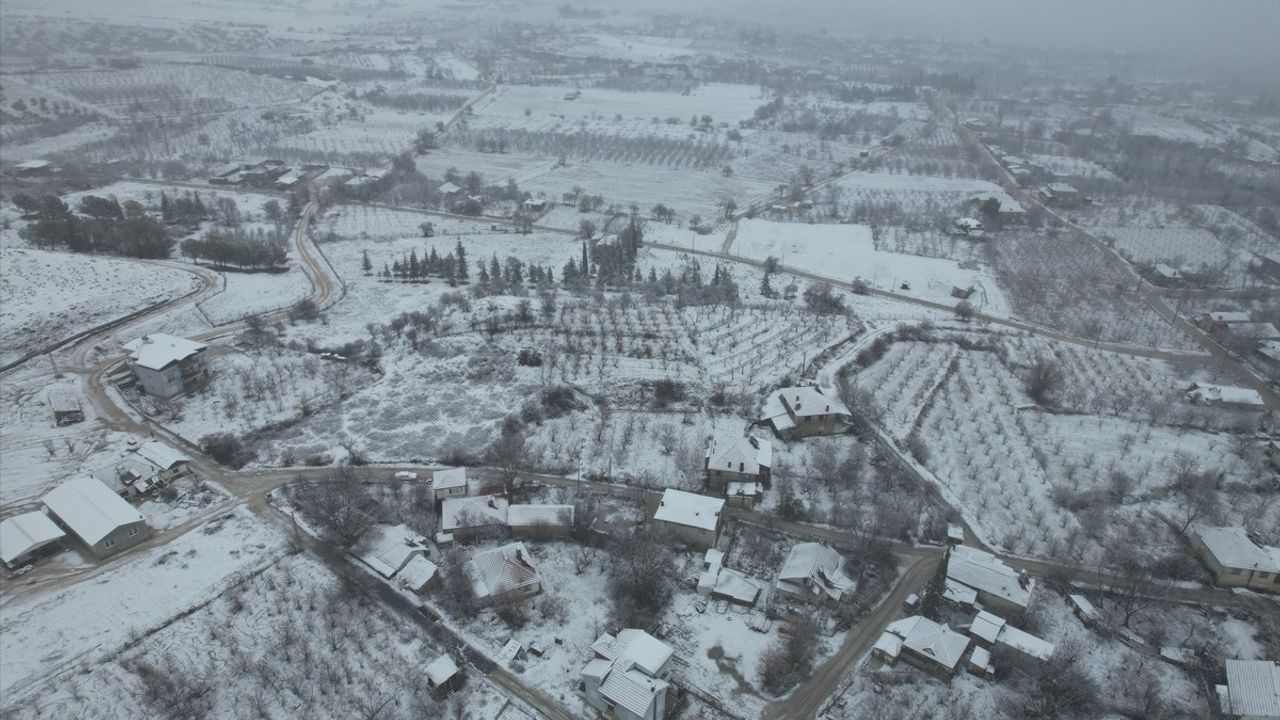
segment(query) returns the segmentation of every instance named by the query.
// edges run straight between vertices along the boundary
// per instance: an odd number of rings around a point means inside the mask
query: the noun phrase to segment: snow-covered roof
[[[36,159],[15,164],[15,167],[22,170],[34,170],[47,168],[52,166],[51,161],[40,159]]]
[[[818,385],[806,385],[779,389],[775,394],[792,414],[798,417],[808,417],[832,414],[849,415],[849,410],[832,389],[825,389]]]
[[[763,492],[763,485],[758,482],[740,482],[734,481],[726,483],[725,497],[759,497]]]
[[[872,648],[879,651],[889,658],[895,659],[899,656],[902,645],[902,638],[892,633],[886,631],[881,634]]]
[[[639,717],[646,717],[650,715],[649,711],[657,696],[666,690],[668,682],[650,676],[633,668],[622,670],[616,662],[612,671],[606,676],[599,689],[601,694],[618,706],[625,708]]]
[[[143,514],[101,482],[90,478],[68,480],[45,495],[42,500],[46,507],[88,545],[94,545],[119,527],[144,520]]]
[[[451,182],[446,182],[439,187],[439,192],[447,195],[456,193],[462,191],[461,187]]]
[[[641,629],[628,628],[622,630],[615,636],[608,633],[603,633],[591,647],[593,653],[607,660],[632,666],[654,676],[658,675],[674,654],[674,649]]]
[[[438,686],[447,682],[459,672],[459,668],[453,659],[448,655],[443,655],[430,663],[426,668],[426,675],[433,686]]]
[[[754,604],[762,589],[758,582],[749,578],[739,571],[720,567],[712,592],[744,604]]]
[[[712,437],[706,452],[707,469],[753,475],[759,474],[761,467],[770,468],[772,460],[772,447],[768,441],[758,438],[727,433]]]
[[[467,484],[465,467],[452,468],[433,471],[432,484],[436,490],[460,487],[466,487]]]
[[[984,671],[992,669],[991,657],[990,653],[987,649],[980,646],[975,646],[970,656],[969,664]]]
[[[426,551],[425,539],[404,525],[376,524],[364,532],[352,549],[352,553],[367,565],[384,577],[390,578],[402,569],[414,555],[420,555]]]
[[[995,198],[999,204],[999,212],[1003,214],[1021,214],[1026,211],[1021,204],[1007,194],[1001,191],[987,191],[975,195],[972,199],[977,202],[983,203],[992,198]]]
[[[725,502],[723,498],[714,498],[673,489],[666,489],[654,515],[654,520],[707,530],[715,530]]]
[[[0,560],[9,565],[15,560],[61,539],[66,535],[47,515],[39,511],[33,511],[7,518],[0,522]]]
[[[978,612],[969,629],[970,634],[989,643],[994,643],[1008,621],[987,611],[983,610]]]
[[[1266,322],[1240,322],[1229,325],[1229,332],[1233,335],[1244,338],[1251,338],[1259,340],[1273,340],[1280,339],[1280,331],[1274,324]]]
[[[1196,526],[1193,531],[1207,550],[1224,568],[1269,572],[1280,572],[1280,567],[1270,552],[1252,541],[1243,527],[1220,527]]]
[[[885,631],[902,638],[902,646],[949,669],[954,669],[969,645],[969,638],[953,630],[944,624],[940,624],[921,616],[912,616],[891,623]]]
[[[539,576],[531,561],[530,553],[522,542],[516,542],[501,547],[474,553],[471,562],[474,572],[472,576],[473,588],[477,597],[482,598],[504,593],[540,582]]]
[[[1280,717],[1280,663],[1267,660],[1242,660],[1228,659],[1226,665],[1229,712],[1238,716],[1263,718]]]
[[[950,602],[965,606],[971,607],[977,605],[977,591],[948,577],[945,584],[943,594],[943,598]]]
[[[1162,277],[1174,279],[1182,277],[1182,272],[1167,264],[1163,263],[1157,263],[1154,267],[1155,272]]]
[[[1058,182],[1048,183],[1048,189],[1055,193],[1075,193],[1079,191],[1068,183]]]
[[[802,589],[809,593],[820,592],[835,600],[839,600],[855,583],[844,573],[844,559],[832,548],[824,544],[810,542],[797,544],[792,548],[778,573],[778,582],[783,584],[784,589],[794,592],[798,589]]]
[[[704,555],[704,562],[708,567],[722,565],[725,554],[724,551],[714,548],[709,548]]]
[[[1053,653],[1055,648],[1054,644],[1005,623],[1001,630],[996,641],[1000,644],[1018,651],[1025,655],[1036,658],[1042,661],[1047,661]]]
[[[423,555],[414,555],[404,566],[396,576],[401,585],[414,592],[420,592],[434,578],[438,571],[438,567]]]
[[[995,596],[1024,608],[1028,606],[1034,581],[1023,576],[990,553],[961,545],[952,549],[947,567],[947,577],[982,593]]]
[[[56,386],[49,389],[47,396],[50,402],[52,409],[57,412],[64,412],[81,410],[82,406],[79,396],[73,388],[66,386]]]
[[[161,442],[150,440],[141,443],[130,449],[138,455],[162,470],[167,470],[180,463],[189,462],[189,458],[173,448]]]
[[[1265,340],[1259,343],[1257,350],[1261,355],[1275,361],[1280,361],[1280,341],[1272,340]]]
[[[1096,619],[1100,617],[1100,613],[1092,603],[1085,596],[1077,594],[1071,594],[1069,598],[1075,608],[1087,617]]]
[[[571,526],[573,522],[574,506],[570,505],[535,504],[509,505],[507,512],[507,523],[512,527],[555,526]]]
[[[496,496],[467,497],[447,498],[442,502],[440,514],[440,529],[445,532],[452,532],[460,528],[473,528],[507,524],[508,502],[505,498]]]
[[[1227,324],[1248,322],[1252,319],[1248,312],[1230,311],[1212,311],[1204,314],[1208,319],[1214,322],[1223,323]]]
[[[1199,402],[1212,402],[1259,407],[1265,407],[1265,402],[1260,394],[1251,388],[1247,388],[1201,383],[1194,383],[1186,394],[1191,400]]]
[[[587,663],[580,672],[580,676],[593,678],[597,680],[602,680],[613,667],[612,661],[604,658],[594,658]]]
[[[960,228],[967,230],[978,230],[983,229],[983,225],[981,221],[975,218],[969,217],[963,217],[955,220],[955,225]]]
[[[157,333],[142,336],[127,343],[122,347],[129,353],[130,359],[135,365],[153,370],[161,370],[169,365],[183,360],[207,349],[208,346],[202,343],[170,335]]]

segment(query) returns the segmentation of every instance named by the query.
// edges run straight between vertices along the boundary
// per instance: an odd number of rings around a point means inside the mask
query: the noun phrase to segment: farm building
[[[573,527],[574,507],[569,505],[526,504],[524,505],[509,505],[507,513],[507,521],[513,535],[538,538],[566,537]]]
[[[459,467],[434,471],[432,477],[432,483],[434,498],[437,503],[447,498],[458,497],[465,497],[468,493],[468,487],[465,468]]]
[[[456,200],[465,196],[465,190],[452,182],[446,182],[438,188],[438,191],[445,200],[451,201]]]
[[[1266,547],[1256,544],[1242,527],[1218,527],[1196,526],[1189,534],[1192,545],[1213,574],[1217,585],[1228,587],[1243,587],[1280,592],[1280,548]]]
[[[874,656],[892,665],[900,659],[925,672],[943,679],[948,679],[954,674],[969,644],[969,638],[945,625],[920,616],[911,616],[894,622],[889,625],[874,646],[872,652]]]
[[[1203,330],[1210,333],[1225,331],[1232,323],[1246,323],[1251,321],[1251,316],[1248,312],[1225,311],[1213,311],[1201,314],[1196,320],[1197,326]]]
[[[969,633],[977,643],[984,647],[989,648],[998,646],[1007,649],[1028,660],[1047,661],[1055,650],[1053,644],[1010,625],[1005,619],[987,611],[983,610],[978,612],[969,628]]]
[[[1244,660],[1228,659],[1225,663],[1226,684],[1215,686],[1221,712],[1228,717],[1250,720],[1280,720],[1280,663],[1268,660]]]
[[[717,542],[722,523],[721,515],[725,502],[723,498],[714,498],[672,489],[666,489],[653,515],[653,526],[668,533],[674,538],[693,547],[709,548]]]
[[[1181,284],[1184,280],[1183,272],[1165,263],[1156,263],[1153,268],[1152,273],[1154,281],[1159,284],[1165,286],[1176,286]]]
[[[1261,395],[1255,389],[1200,383],[1193,383],[1185,393],[1190,402],[1203,404],[1227,406],[1244,409],[1265,409],[1265,403]]]
[[[418,594],[424,593],[436,584],[439,577],[438,566],[423,555],[415,554],[396,575],[396,579],[402,587]]]
[[[426,671],[428,688],[437,699],[444,698],[461,687],[464,677],[458,665],[449,655],[442,655],[427,665]]]
[[[1035,583],[1028,575],[1012,568],[991,553],[960,545],[951,549],[947,563],[948,592],[952,583],[962,587],[956,588],[962,595],[966,589],[973,591],[974,601],[984,607],[1003,612],[1017,613],[1027,609]]]
[[[53,547],[65,538],[65,533],[44,512],[33,511],[7,518],[0,522],[0,562],[9,569],[15,569],[27,564],[39,556],[41,552]]]
[[[391,578],[401,571],[416,557],[425,557],[427,551],[426,540],[402,524],[398,525],[376,524],[364,532],[352,548],[350,552],[384,578]]]
[[[141,513],[107,486],[95,479],[86,478],[67,481],[50,491],[42,500],[44,504],[61,525],[84,542],[95,556],[102,558],[115,554],[141,543],[150,535],[150,529]]]
[[[775,586],[778,590],[800,599],[819,602],[828,600],[838,602],[856,585],[845,573],[843,557],[827,544],[811,543],[798,543],[792,547],[779,572]]]
[[[83,408],[79,397],[72,388],[62,387],[56,387],[49,390],[48,397],[56,426],[64,426],[78,423],[84,420]]]
[[[980,233],[983,229],[983,225],[981,221],[975,218],[969,217],[963,217],[958,219],[954,223],[954,227],[962,233],[967,235]]]
[[[1061,182],[1050,183],[1046,186],[1044,196],[1047,203],[1063,207],[1072,207],[1079,203],[1080,198],[1080,194],[1078,190],[1070,184]]]
[[[474,595],[477,600],[485,605],[530,597],[541,592],[541,579],[523,542],[516,542],[498,548],[476,552],[469,561]]]
[[[728,433],[710,437],[704,460],[704,468],[708,485],[713,490],[724,489],[729,482],[759,482],[767,488],[770,484],[770,469],[772,462],[772,446],[768,441],[759,438]]]
[[[36,177],[50,174],[54,171],[55,167],[51,161],[40,159],[19,162],[13,166],[13,174],[18,177]]]
[[[440,530],[460,540],[499,535],[507,525],[508,500],[499,496],[479,496],[475,497],[450,498],[443,501],[440,513]]]
[[[835,390],[817,385],[806,385],[780,389],[771,394],[765,401],[762,422],[771,425],[778,436],[788,440],[821,435],[833,435],[843,433],[847,424],[852,418],[850,411],[836,395]]]
[[[153,334],[143,336],[125,344],[124,349],[129,353],[127,362],[144,392],[157,397],[170,398],[194,388],[211,377],[211,367],[208,357],[208,346],[202,343],[164,334]]]
[[[708,551],[706,560],[707,568],[699,577],[696,589],[699,595],[707,595],[745,606],[754,606],[763,588],[761,583],[748,577],[743,573],[723,566],[724,553],[713,549]]]
[[[1276,328],[1274,324],[1265,322],[1245,322],[1230,324],[1225,332],[1234,337],[1259,341],[1271,341],[1280,340],[1280,329]]]
[[[730,506],[750,510],[754,509],[756,503],[763,498],[764,488],[762,484],[757,482],[728,482],[725,487],[725,495],[726,503]]]
[[[616,637],[608,633],[603,634],[591,647],[593,657],[580,672],[587,703],[603,716],[623,720],[664,720],[667,708],[668,679],[674,650],[642,630],[628,628],[620,631]]]
[[[530,198],[525,200],[521,203],[522,211],[530,213],[540,213],[546,210],[549,204],[547,200],[541,199]]]
[[[1025,210],[1021,204],[1006,193],[991,191],[977,194],[971,198],[971,202],[979,207],[983,206],[990,200],[994,199],[997,204],[996,214],[1001,222],[1016,222],[1025,216]]]

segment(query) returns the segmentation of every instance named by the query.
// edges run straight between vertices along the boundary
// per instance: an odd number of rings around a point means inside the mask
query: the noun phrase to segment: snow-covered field
[[[848,282],[860,278],[872,287],[949,305],[959,302],[950,294],[953,288],[979,288],[970,301],[984,313],[995,315],[1008,315],[1009,307],[992,274],[983,267],[963,269],[955,261],[885,252],[876,249],[870,227],[862,225],[817,225],[781,223],[755,219],[740,221],[736,239],[730,249],[731,253],[758,260],[776,256],[785,266]]]
[[[8,247],[3,250],[3,259],[0,263],[0,333],[7,339],[0,353],[0,362],[12,361],[45,344],[61,340],[164,300],[184,295],[199,286],[199,278],[194,274],[162,262],[139,261],[64,252]]]
[[[476,118],[470,123],[479,126],[521,127],[529,130],[560,121],[568,122],[619,115],[626,119],[639,119],[647,122],[652,118],[676,117],[685,124],[691,116],[711,115],[715,122],[725,121],[733,124],[751,117],[756,108],[767,100],[757,86],[710,83],[698,86],[688,94],[648,92],[629,92],[599,89],[583,89],[577,99],[567,100],[566,96],[574,91],[573,87],[519,86],[503,86],[476,108]]]
[[[199,308],[212,324],[219,325],[239,320],[250,314],[257,314],[289,307],[310,295],[313,289],[311,281],[303,267],[296,261],[291,261],[286,273],[253,273],[227,272],[219,273],[220,291],[199,302]]]

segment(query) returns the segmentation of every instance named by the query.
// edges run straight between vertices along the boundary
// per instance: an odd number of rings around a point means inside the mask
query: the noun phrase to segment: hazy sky
[[[689,0],[668,3],[692,12],[701,5],[714,14],[715,8],[737,10],[745,17],[786,22],[809,17],[839,33],[941,37],[965,41],[988,39],[996,43],[1137,50],[1142,52],[1165,50],[1196,60],[1259,64],[1258,71],[1280,75],[1280,0],[786,0]]]

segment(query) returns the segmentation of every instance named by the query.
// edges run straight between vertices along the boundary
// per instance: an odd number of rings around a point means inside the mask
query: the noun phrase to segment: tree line
[[[38,198],[19,193],[12,199],[24,216],[35,219],[20,231],[20,236],[40,248],[54,249],[64,247],[74,252],[102,253],[142,258],[166,258],[170,255],[174,242],[163,225],[148,215],[141,203],[131,200],[121,204],[113,197],[84,196],[78,204],[79,215],[60,197],[51,194]]]
[[[215,267],[222,269],[236,268],[253,271],[282,269],[287,263],[287,236],[278,229],[266,230],[259,228],[250,230],[238,227],[224,230],[214,229],[207,232],[203,237],[184,240],[181,245],[181,252],[186,257],[211,263]]]

